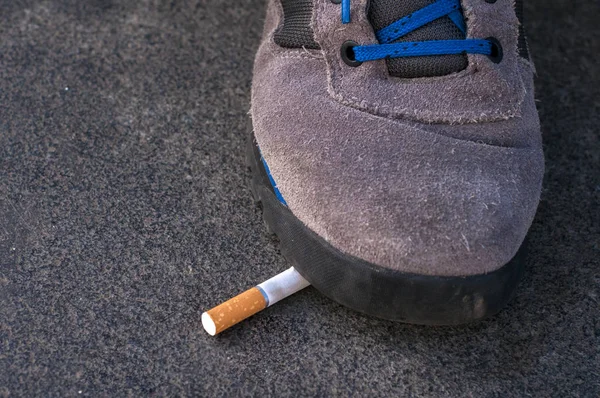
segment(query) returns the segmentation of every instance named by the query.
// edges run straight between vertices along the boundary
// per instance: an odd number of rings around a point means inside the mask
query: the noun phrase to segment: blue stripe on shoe
[[[264,158],[259,148],[260,157],[272,187],[277,198],[283,205],[287,206],[287,204],[281,193],[278,188],[276,183]]]

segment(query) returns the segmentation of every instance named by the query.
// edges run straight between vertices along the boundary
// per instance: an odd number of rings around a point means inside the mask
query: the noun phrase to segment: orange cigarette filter
[[[247,318],[310,285],[307,280],[305,280],[293,267],[227,301],[202,314],[202,323],[205,330],[212,336],[216,335]]]
[[[216,335],[247,318],[261,311],[267,307],[267,302],[261,291],[256,287],[254,287],[206,312],[202,316],[202,323],[207,332],[212,335]]]

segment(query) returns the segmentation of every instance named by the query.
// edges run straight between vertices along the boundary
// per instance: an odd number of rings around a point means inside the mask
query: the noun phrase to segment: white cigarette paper
[[[202,323],[204,328],[209,334],[213,336],[218,334],[232,326],[295,293],[309,286],[311,284],[305,279],[292,267],[270,279],[225,302],[202,314]]]

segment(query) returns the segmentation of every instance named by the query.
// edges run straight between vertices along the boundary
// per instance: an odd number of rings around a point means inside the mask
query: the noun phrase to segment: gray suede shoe
[[[347,307],[383,318],[422,324],[459,324],[495,314],[511,298],[522,272],[521,247],[538,205],[544,168],[540,129],[533,94],[533,69],[520,21],[522,2],[486,0],[270,0],[268,8],[264,37],[256,58],[252,95],[253,136],[249,143],[249,161],[254,173],[252,184],[254,194],[262,203],[266,222],[280,239],[282,252],[295,268],[321,292]]]

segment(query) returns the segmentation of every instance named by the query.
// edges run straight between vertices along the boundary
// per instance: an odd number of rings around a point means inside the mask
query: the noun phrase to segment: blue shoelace
[[[350,47],[354,54],[354,59],[359,63],[389,58],[427,56],[469,53],[477,54],[492,55],[494,43],[490,40],[471,39],[423,41],[417,42],[393,42],[411,32],[437,19],[448,16],[462,32],[466,34],[466,26],[460,8],[460,0],[439,0],[434,3],[402,18],[375,33],[380,44],[366,45],[357,45]],[[342,23],[346,24],[351,22],[350,8],[352,0],[342,0]]]

